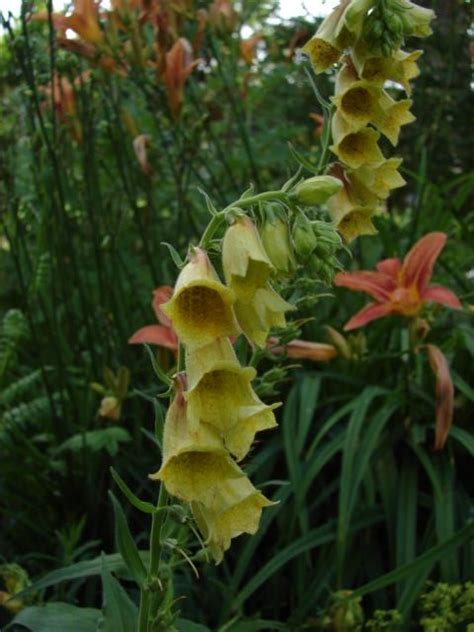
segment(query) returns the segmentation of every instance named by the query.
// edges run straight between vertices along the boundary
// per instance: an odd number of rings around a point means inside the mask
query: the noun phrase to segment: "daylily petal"
[[[335,285],[349,288],[357,291],[361,291],[365,292],[379,302],[383,302],[388,300],[391,292],[395,289],[396,285],[395,280],[386,274],[380,272],[364,271],[356,272],[341,272],[336,275],[334,281]]]
[[[172,351],[176,351],[178,347],[178,341],[175,333],[170,328],[160,325],[150,325],[142,328],[135,332],[129,340],[129,344],[152,344],[172,350]]]
[[[390,258],[380,261],[376,266],[377,270],[382,273],[394,278],[394,281],[397,277],[398,272],[400,269],[402,264],[399,258]]]
[[[422,300],[427,301],[431,301],[445,305],[453,308],[458,309],[462,308],[462,304],[454,293],[450,290],[446,288],[439,286],[431,286],[424,291],[422,295]]]
[[[405,258],[400,273],[400,278],[401,282],[405,287],[416,286],[421,295],[423,294],[431,279],[434,264],[446,242],[447,238],[447,234],[440,232],[433,232],[426,235],[417,242],[408,253]]]
[[[293,359],[306,359],[314,361],[328,361],[339,355],[336,349],[332,344],[318,343],[296,339],[284,345],[280,344],[279,339],[275,337],[270,337],[267,341],[267,346],[272,353],[277,355],[284,354]]]
[[[428,344],[426,347],[430,364],[436,378],[436,414],[435,435],[434,450],[441,450],[444,446],[448,436],[453,420],[454,396],[454,388],[450,374],[449,367],[446,357],[436,345]]]
[[[378,304],[372,303],[363,308],[348,321],[344,327],[345,332],[363,326],[376,319],[381,318],[387,315],[391,312],[391,308],[389,304]]]
[[[170,299],[173,293],[173,287],[166,285],[164,285],[157,288],[153,291],[153,297],[152,306],[158,321],[163,325],[167,327],[171,327],[171,321],[164,313],[161,308],[161,305],[166,302]]]

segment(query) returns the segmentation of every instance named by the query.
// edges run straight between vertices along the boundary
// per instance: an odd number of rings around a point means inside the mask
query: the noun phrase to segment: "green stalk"
[[[243,208],[248,207],[263,201],[272,200],[278,200],[284,202],[288,202],[288,195],[285,191],[277,190],[275,191],[269,191],[236,200],[230,204],[223,210],[213,216],[205,230],[200,241],[199,246],[204,249],[206,248],[217,230],[225,219],[227,212],[234,208]]]
[[[156,590],[155,585],[158,578],[161,555],[161,532],[165,517],[165,513],[162,509],[166,506],[168,495],[163,484],[161,484],[157,503],[156,507],[157,511],[153,514],[150,538],[150,558],[147,582],[141,588],[139,614],[137,632],[148,632],[149,629],[148,624],[157,614],[154,610],[157,604],[156,600],[151,599],[151,591]]]

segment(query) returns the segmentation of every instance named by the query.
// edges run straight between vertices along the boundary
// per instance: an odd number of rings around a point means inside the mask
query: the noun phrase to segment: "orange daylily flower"
[[[160,324],[145,326],[135,332],[129,340],[129,344],[151,344],[168,349],[176,353],[179,346],[178,338],[173,328],[170,320],[161,309],[161,305],[169,300],[173,293],[173,287],[164,285],[166,286],[161,286],[154,290],[153,295],[152,307]]]
[[[448,236],[441,232],[432,232],[420,239],[407,254],[403,262],[396,258],[385,259],[377,264],[377,271],[341,272],[335,276],[335,285],[365,292],[375,299],[376,303],[371,303],[351,318],[344,328],[347,331],[363,326],[376,319],[395,313],[407,316],[415,316],[420,312],[425,302],[432,301],[454,308],[461,308],[461,303],[452,291],[440,286],[429,286],[434,264],[446,242]]]
[[[240,40],[240,55],[244,62],[250,66],[254,60],[255,48],[258,43],[262,38],[262,33],[258,32],[251,37],[245,40]]]
[[[99,44],[103,39],[103,33],[100,27],[98,16],[98,4],[92,0],[74,0],[74,10],[71,15],[67,16],[61,14],[53,13],[51,17],[54,27],[63,34],[67,29],[71,29],[84,40],[92,44]],[[39,20],[48,20],[48,11],[42,11],[32,15],[32,19]]]
[[[151,137],[147,134],[139,134],[134,138],[132,142],[134,151],[138,162],[142,170],[147,176],[151,176],[154,170],[148,160],[147,149],[147,145],[151,142]]]
[[[288,358],[295,359],[304,359],[322,362],[328,361],[339,355],[336,349],[332,344],[318,343],[296,339],[284,345],[282,345],[277,337],[269,337],[267,341],[267,347],[273,354],[278,355],[286,354]]]
[[[166,86],[169,106],[174,117],[177,116],[181,108],[184,95],[184,85],[188,77],[201,60],[200,59],[192,60],[192,48],[187,39],[180,37],[166,54],[166,62],[163,77]]]
[[[83,72],[71,83],[67,77],[54,73],[52,81],[45,85],[39,87],[39,91],[48,98],[51,99],[51,104],[56,112],[59,121],[65,125],[69,125],[71,135],[78,141],[82,141],[82,135],[81,124],[76,118],[76,105],[75,88],[81,85],[90,75],[90,71],[88,70]],[[45,101],[42,105],[42,110],[49,104]]]
[[[447,359],[438,347],[432,344],[427,344],[424,348],[426,349],[431,367],[436,378],[436,411],[435,434],[434,450],[442,450],[446,441],[453,421],[454,397],[454,388],[449,369]]]

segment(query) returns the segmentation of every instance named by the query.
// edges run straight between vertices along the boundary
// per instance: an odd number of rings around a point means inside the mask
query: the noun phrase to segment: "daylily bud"
[[[98,413],[100,417],[107,418],[114,421],[118,421],[120,419],[121,411],[121,403],[116,397],[112,396],[106,396],[101,400],[100,407]]]
[[[342,184],[340,180],[331,176],[326,175],[324,176],[315,176],[307,179],[297,184],[294,189],[290,192],[290,197],[294,199],[298,204],[302,204],[307,206],[311,206],[324,203],[333,195],[341,189]]]
[[[229,287],[234,291],[239,300],[250,301],[258,288],[264,287],[274,269],[272,264],[264,248],[256,227],[250,218],[243,216],[238,218],[227,230],[224,237],[222,249],[222,255],[224,274]]]
[[[254,367],[241,367],[230,342],[222,338],[207,346],[186,354],[186,362],[188,382],[188,391],[184,394],[188,404],[188,418],[193,428],[202,422],[213,427],[223,439],[227,448],[239,461],[247,454],[254,439],[256,432],[277,426],[272,410],[279,405],[266,406],[257,396],[250,385],[256,374]]]
[[[207,505],[200,503],[192,503],[192,511],[206,544],[208,544],[216,563],[222,562],[223,554],[230,546],[232,539],[244,533],[253,534],[257,531],[263,508],[274,504],[253,486],[247,477],[243,477],[236,480],[228,481],[213,498],[211,504]]]
[[[271,211],[267,213],[267,217],[260,231],[260,235],[266,252],[277,271],[284,274],[288,274],[295,268],[295,263],[291,245],[288,224],[286,220]]]
[[[243,477],[244,473],[231,458],[218,435],[210,425],[198,423],[197,427],[191,428],[187,418],[187,405],[179,388],[177,393],[167,412],[163,436],[163,460],[160,470],[149,477],[153,480],[161,480],[170,494],[188,502],[196,501],[205,502],[210,502],[220,487],[226,484],[228,480]]]
[[[332,327],[328,325],[324,327],[327,335],[333,345],[336,349],[339,355],[346,359],[351,359],[351,353],[350,348],[346,339],[342,334]]]
[[[234,292],[221,283],[206,253],[199,248],[195,248],[189,258],[189,262],[182,270],[177,280],[172,298],[161,306],[162,311],[170,318],[174,329],[182,342],[190,348],[196,348],[208,344],[216,338],[237,334],[239,330],[232,308],[235,298]]]
[[[293,241],[296,254],[303,259],[307,259],[311,255],[317,244],[317,238],[313,230],[312,223],[303,213],[299,213],[293,225]]]

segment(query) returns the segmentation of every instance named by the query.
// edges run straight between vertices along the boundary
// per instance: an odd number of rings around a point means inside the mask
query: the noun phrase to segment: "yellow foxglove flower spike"
[[[387,93],[383,93],[379,101],[379,109],[377,113],[372,119],[373,123],[382,134],[386,136],[393,146],[397,146],[401,127],[413,122],[416,118],[409,110],[412,105],[412,100],[408,99],[397,101],[391,98]]]
[[[224,274],[228,285],[235,293],[237,299],[248,301],[252,298],[257,289],[264,286],[274,271],[274,268],[264,248],[259,234],[252,220],[246,216],[241,216],[228,228],[225,234],[222,247],[222,255]]]
[[[230,342],[226,339],[220,339],[198,350],[187,352],[186,359],[188,382],[188,389],[185,395],[188,405],[188,418],[192,427],[205,423],[210,424],[222,437],[227,448],[239,461],[247,454],[254,439],[256,432],[275,427],[276,421],[272,411],[278,404],[267,406],[260,400],[251,387],[251,381],[257,375],[253,367],[241,367]]]
[[[244,334],[250,342],[260,347],[264,347],[270,330],[275,327],[285,327],[286,323],[285,312],[296,309],[295,307],[280,297],[268,283],[264,288],[258,289],[251,301],[247,302],[238,300],[235,305],[235,312],[240,326]]]
[[[257,532],[263,508],[275,504],[269,500],[251,484],[248,478],[243,477],[236,480],[230,480],[220,488],[210,504],[192,503],[192,509],[197,525],[210,549],[216,563],[222,562],[224,552],[229,549],[232,539],[244,533],[253,534]]]
[[[330,150],[344,163],[350,168],[356,169],[364,165],[373,165],[381,163],[385,158],[377,144],[377,142],[380,137],[380,133],[370,127],[363,128],[356,132],[352,131],[349,124],[343,118],[337,110],[332,121],[332,129],[334,144],[330,146]]]
[[[227,481],[245,476],[243,472],[231,458],[218,435],[211,426],[200,424],[192,429],[187,418],[187,406],[180,387],[176,394],[167,412],[164,429],[163,440],[163,461],[159,471],[149,476],[153,480],[161,480],[170,494],[188,502],[196,501],[209,502],[221,486],[225,486]]]
[[[171,299],[162,305],[161,309],[171,320],[175,331],[183,344],[190,348],[198,348],[207,344],[216,338],[239,334],[239,330],[232,307],[235,300],[234,292],[221,283],[205,251],[195,247],[189,257],[189,261],[182,270],[177,280]]]

